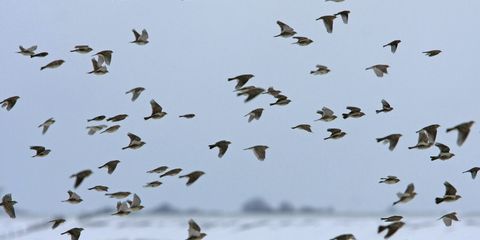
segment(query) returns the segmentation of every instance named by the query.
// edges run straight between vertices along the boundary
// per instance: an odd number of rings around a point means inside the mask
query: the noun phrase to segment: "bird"
[[[331,133],[329,137],[324,138],[324,140],[333,139],[339,139],[345,136],[346,134],[346,132],[344,132],[340,129],[336,128],[328,128],[327,131]]]
[[[292,28],[288,25],[280,21],[275,22],[279,25],[281,33],[273,37],[278,37],[280,36],[286,38],[294,36],[296,33],[293,28]]]
[[[385,47],[390,46],[390,49],[392,53],[395,53],[398,47],[399,43],[401,43],[401,40],[394,40],[389,43],[382,46]]]
[[[226,80],[231,81],[236,80],[237,82],[235,89],[239,89],[243,87],[251,78],[256,77],[252,74],[244,74],[229,78]]]
[[[60,67],[65,61],[61,59],[57,60],[52,61],[46,65],[41,67],[40,70],[42,70],[48,68],[52,69]]]
[[[154,181],[150,182],[143,186],[144,187],[148,188],[147,187],[153,188],[158,187],[163,184],[162,182],[158,181]]]
[[[41,146],[31,146],[30,149],[36,151],[35,155],[31,156],[34,157],[44,157],[48,155],[51,151],[50,149],[46,149],[45,147]]]
[[[368,67],[364,70],[368,70],[372,69],[373,70],[377,77],[382,77],[385,75],[383,74],[388,74],[388,71],[389,65],[382,64],[379,64]]]
[[[387,217],[385,217],[381,218],[382,221],[387,222],[397,222],[403,219],[403,216],[395,215]]]
[[[106,133],[113,133],[117,131],[121,126],[119,125],[115,125],[111,126],[107,128],[99,134]],[[101,125],[104,126],[106,127],[106,125]]]
[[[147,171],[147,173],[155,173],[159,174],[164,172],[169,168],[166,166],[162,166],[158,167],[152,170]]]
[[[425,131],[428,137],[428,142],[432,144],[432,145],[434,144],[436,140],[437,130],[440,126],[439,124],[431,124],[417,131],[416,133],[418,133],[422,131]]]
[[[344,24],[348,24],[348,22],[350,11],[346,10],[339,12],[333,15],[336,16],[340,15]]]
[[[16,216],[14,206],[14,205],[18,203],[12,199],[12,195],[10,194],[11,193],[7,194],[2,197],[2,201],[0,202],[0,206],[2,206],[4,210],[10,218],[14,219]]]
[[[111,197],[109,198],[122,199],[127,197],[132,193],[128,192],[116,192],[114,193],[107,193],[104,195]]]
[[[429,140],[429,135],[428,135],[426,130],[419,130],[418,132],[417,130],[418,136],[417,144],[414,146],[408,147],[408,149],[412,149],[416,148],[421,149],[426,149],[430,147],[435,143],[430,141]]]
[[[82,182],[83,182],[85,178],[89,177],[93,172],[91,170],[87,169],[88,170],[84,170],[70,176],[70,178],[75,178],[74,188],[75,188],[79,187]]]
[[[473,121],[468,121],[470,122],[465,122],[455,126],[446,130],[447,133],[453,130],[457,130],[458,131],[457,144],[458,146],[462,146],[469,134],[470,130],[472,126],[475,122]]]
[[[211,144],[209,145],[209,149],[214,149],[212,148],[218,147],[219,150],[218,155],[219,158],[222,158],[224,154],[225,154],[228,149],[228,146],[232,143],[229,141],[225,140],[221,140],[213,144]]]
[[[264,110],[263,108],[257,108],[244,115],[244,117],[248,116],[248,122],[250,122],[254,120],[259,120],[262,115],[262,114]]]
[[[201,171],[194,171],[185,175],[179,176],[179,178],[188,178],[186,185],[189,186],[191,185],[198,180],[201,176],[205,174],[205,172]]]
[[[435,56],[441,53],[443,51],[439,50],[431,50],[427,51],[421,52],[424,53],[426,56],[431,57]]]
[[[445,181],[444,184],[446,191],[445,189],[445,193],[443,197],[439,197],[435,198],[435,203],[438,204],[442,203],[443,202],[452,202],[457,200],[461,198],[461,196],[459,195],[457,195],[457,191],[456,188],[447,181]]]
[[[389,112],[393,110],[393,106],[392,108],[391,105],[384,99],[381,100],[382,105],[382,109],[378,110],[376,110],[376,112],[377,114],[381,112]]]
[[[133,35],[134,33],[135,40],[129,43],[134,43],[138,45],[144,45],[150,42],[148,40],[149,36],[148,33],[146,29],[143,29],[141,34],[140,34],[134,29],[132,29]]]
[[[151,115],[143,118],[145,119],[143,120],[154,119],[160,119],[164,117],[167,113],[163,111],[162,107],[154,100],[152,99],[150,102],[151,107],[152,111]]]
[[[63,200],[62,202],[67,202],[71,204],[78,204],[82,202],[83,200],[78,194],[70,190],[68,191],[69,197],[67,200]]]
[[[17,101],[20,97],[18,96],[14,96],[7,98],[1,101],[0,103],[2,108],[6,108],[7,111],[10,111],[15,105]]]
[[[77,52],[83,54],[85,54],[91,52],[93,49],[87,45],[78,45],[74,46],[74,49],[69,52]]]
[[[173,169],[172,169],[166,172],[161,175],[160,174],[160,178],[167,176],[175,176],[179,174],[182,170],[181,168],[175,168]]]
[[[266,151],[269,147],[265,145],[257,145],[247,148],[243,149],[246,150],[253,150],[254,154],[258,160],[263,161],[265,160],[266,156]]]
[[[102,55],[98,55],[98,60],[94,58],[91,59],[93,70],[89,72],[88,73],[88,74],[103,75],[109,72],[108,71],[106,65],[103,65],[105,61],[103,56]]]
[[[270,103],[269,105],[271,106],[275,105],[282,106],[288,105],[291,101],[287,96],[280,94],[274,97],[277,99],[274,103]]]
[[[352,234],[342,234],[340,235],[335,237],[329,240],[356,240],[355,236]],[[329,0],[332,1],[334,0]]]
[[[32,46],[28,48],[24,48],[21,44],[19,47],[20,51],[18,52],[16,52],[25,56],[30,56],[34,54],[35,54],[36,48],[37,50],[37,45]]]
[[[237,94],[237,96],[242,96],[246,95],[247,97],[244,101],[245,103],[250,101],[255,98],[259,95],[263,93],[265,91],[263,88],[259,88],[254,86],[247,86],[249,87],[240,88],[235,91],[239,92]]]
[[[316,65],[316,68],[318,69],[310,71],[310,74],[315,75],[323,75],[329,73],[331,71],[327,66],[321,65],[317,64],[319,65]]]
[[[449,227],[451,226],[453,221],[459,221],[458,217],[456,216],[457,214],[456,212],[453,212],[446,214],[439,218],[438,220],[442,219],[443,223],[444,221],[445,226]]]
[[[42,52],[38,53],[35,54],[31,55],[30,54],[30,58],[39,57],[45,57],[49,55],[49,53],[47,52]]]
[[[94,126],[87,126],[86,129],[88,129],[88,135],[93,135],[97,132],[102,130],[103,129],[107,127],[107,125],[96,125]]]
[[[407,187],[404,193],[399,192],[397,195],[399,199],[399,200],[393,203],[393,205],[395,205],[399,203],[406,203],[412,200],[417,194],[415,191],[415,188],[413,183],[410,183]]]
[[[141,205],[141,201],[140,197],[136,194],[133,195],[133,201],[127,200],[128,205],[129,203],[129,209],[133,212],[137,212],[143,209],[145,207]]]
[[[399,140],[402,135],[403,134],[391,134],[389,135],[384,137],[378,138],[376,138],[377,143],[378,142],[389,143],[389,150],[392,151],[394,150]]]
[[[328,33],[332,33],[333,31],[333,27],[334,19],[337,17],[334,15],[325,15],[327,16],[323,16],[316,19],[317,21],[319,20],[323,20],[324,25]]]
[[[207,235],[206,233],[202,233],[200,226],[192,219],[191,218],[188,222],[189,226],[188,231],[188,238],[185,240],[201,240]]]
[[[430,156],[432,162],[433,161],[438,159],[443,160],[447,160],[456,155],[452,153],[450,153],[450,148],[447,146],[441,143],[435,143],[435,147],[436,146],[439,148],[440,152],[437,156]]]
[[[399,177],[393,176],[386,176],[388,177],[380,178],[380,179],[379,183],[394,184],[398,183],[401,180],[397,178]]]
[[[342,2],[346,0],[325,0],[325,2],[331,1],[332,2]]]
[[[54,229],[61,225],[62,224],[66,222],[66,220],[62,218],[56,218],[58,219],[54,219],[48,222],[49,223],[53,223],[51,228]]]
[[[121,161],[117,160],[114,160],[110,161],[99,167],[98,167],[99,169],[103,168],[107,168],[107,170],[108,174],[112,174],[115,170],[119,162]]]
[[[395,234],[399,229],[405,225],[405,223],[400,221],[397,221],[385,226],[382,226],[382,225],[378,227],[378,233],[380,233],[387,229],[387,233],[384,237],[384,239],[387,239]]]
[[[101,185],[96,185],[98,186],[95,186],[87,189],[90,190],[94,190],[98,192],[108,192],[109,187]]]
[[[130,142],[128,146],[122,148],[122,150],[124,150],[128,148],[135,149],[137,149],[141,147],[145,144],[147,144],[143,141],[141,141],[141,138],[136,135],[132,133],[129,133],[127,134],[130,139]]]
[[[298,41],[291,44],[296,44],[300,46],[306,46],[312,43],[314,41],[307,37],[295,36],[297,37],[292,37]]]
[[[84,229],[82,228],[73,228],[65,232],[61,233],[61,235],[68,234],[70,235],[71,239],[72,240],[79,240],[81,233]]]
[[[124,202],[118,201],[116,207],[116,212],[111,215],[124,216],[129,215],[131,211],[129,207],[127,202]]]
[[[115,122],[121,121],[127,118],[129,116],[126,114],[120,114],[116,115],[107,119],[106,121],[110,121]]]
[[[268,87],[266,91],[261,94],[269,94],[274,97],[278,96],[281,92],[282,91],[274,89],[274,87]]]
[[[107,65],[110,65],[111,63],[112,56],[113,52],[112,50],[105,50],[98,52],[92,56],[102,56],[102,57]]]
[[[323,107],[322,110],[318,110],[316,113],[321,115],[321,118],[320,118],[314,121],[322,121],[329,122],[335,120],[337,117],[332,110],[327,107]]]
[[[134,88],[130,90],[125,93],[126,94],[132,93],[131,101],[134,102],[140,95],[145,89],[146,88],[141,87],[138,87]]]
[[[361,108],[350,106],[348,106],[345,108],[351,111],[348,113],[343,113],[342,115],[344,119],[346,119],[350,117],[353,118],[359,118],[365,115],[366,114],[361,111]]]
[[[55,123],[55,120],[52,118],[47,119],[44,123],[43,123],[38,126],[38,128],[43,128],[42,133],[43,134],[44,134],[48,131],[49,127]]]
[[[101,121],[105,119],[107,117],[104,115],[100,115],[98,116],[97,116],[87,120],[87,122],[96,121]]]
[[[179,118],[191,119],[195,117],[195,114],[192,113],[188,114],[180,115]]]
[[[475,179],[479,170],[480,170],[480,167],[474,167],[468,170],[463,172],[464,173],[465,173],[469,172],[471,175],[472,179]]]
[[[290,128],[293,129],[299,129],[312,133],[311,126],[312,125],[306,124],[300,124],[298,125]]]

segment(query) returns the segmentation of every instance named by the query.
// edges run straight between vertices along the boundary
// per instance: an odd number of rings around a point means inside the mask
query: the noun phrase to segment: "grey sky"
[[[331,206],[344,211],[377,211],[387,209],[409,182],[414,182],[419,194],[412,202],[396,207],[400,210],[457,211],[478,210],[478,183],[462,172],[478,164],[478,130],[475,125],[469,138],[461,148],[455,145],[456,133],[445,134],[445,128],[466,121],[480,119],[475,103],[479,101],[475,53],[480,51],[476,11],[480,6],[477,1],[390,1],[372,0],[343,2],[250,0],[236,1],[206,0],[166,1],[83,1],[81,5],[62,1],[20,1],[5,0],[0,6],[0,21],[4,36],[0,49],[2,85],[0,99],[19,94],[20,99],[12,111],[1,110],[0,131],[3,137],[0,182],[4,192],[11,192],[21,208],[43,213],[76,212],[108,205],[114,206],[115,201],[85,189],[98,184],[108,185],[112,191],[126,190],[139,193],[146,207],[153,207],[162,202],[170,202],[182,207],[235,210],[247,199],[260,195],[274,204],[286,199],[297,205]],[[281,89],[293,102],[285,107],[269,107],[273,99],[264,95],[246,104],[232,92],[234,84],[225,79],[244,73],[256,74],[249,84]],[[450,146],[456,156],[448,162],[430,162],[429,156],[438,154],[436,148],[421,151],[407,150],[417,142],[415,131],[433,122],[441,125],[437,140]],[[168,178],[159,189],[143,189],[142,185],[157,178],[144,172],[162,165],[181,167],[186,171],[203,170],[207,174],[188,189],[184,180]],[[90,56],[68,52],[77,44],[89,44],[95,52],[106,49],[114,50],[110,72],[103,77],[85,74],[91,69]],[[86,134],[86,119],[102,114],[112,116],[121,113],[130,114],[116,134],[90,136]],[[347,105],[359,106],[368,114],[360,119],[338,119],[329,123],[312,121],[318,117],[314,111],[328,105],[339,117]],[[85,201],[76,207],[62,203],[73,183],[69,175],[88,168],[95,171],[77,191]],[[279,31],[276,20],[286,22],[301,35],[316,41],[306,48],[292,45],[293,39],[273,38]],[[333,34],[327,34],[323,25],[316,18],[348,9],[352,12],[348,26],[336,19]],[[435,205],[434,198],[443,195],[445,179],[455,185],[464,198],[455,203]],[[143,117],[150,114],[149,99],[155,99],[169,114],[162,120],[143,121]],[[38,45],[38,51],[49,51],[49,57],[30,59],[15,53],[19,46]],[[404,135],[393,153],[374,139],[398,132]],[[206,146],[224,138],[233,142],[222,160]],[[128,142],[127,131],[140,135],[147,144],[139,150],[121,150]],[[132,28],[149,30],[150,44],[143,46],[129,44],[133,39]],[[270,145],[265,162],[257,161],[251,151],[241,149],[258,144]],[[339,141],[323,141],[328,127],[340,127],[349,134]],[[389,74],[380,79],[364,68],[380,63],[390,65]],[[53,150],[47,158],[31,158],[30,145],[43,145]],[[122,161],[112,176],[97,167],[113,158]],[[262,118],[249,124],[243,116],[256,107],[265,107]],[[378,179],[390,174],[397,175],[402,181],[395,186],[377,185]],[[124,92],[138,85],[146,90],[134,104]],[[57,121],[43,137],[36,125],[53,116]],[[58,69],[39,71],[40,67],[54,59],[63,59],[67,62]],[[388,114],[375,114],[383,97],[396,109]],[[332,71],[322,76],[308,75],[317,63],[328,66]],[[395,55],[381,46],[395,39],[403,40]],[[289,128],[301,123],[312,123],[314,134]],[[433,59],[426,57],[420,52],[438,48],[445,51]],[[198,115],[192,120],[178,119],[178,115],[192,112]]]

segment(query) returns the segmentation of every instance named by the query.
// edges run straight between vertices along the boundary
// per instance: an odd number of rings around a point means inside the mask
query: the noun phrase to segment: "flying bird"
[[[2,108],[6,108],[7,111],[10,111],[15,105],[17,101],[20,97],[18,96],[14,96],[7,98],[1,101],[0,103]]]
[[[98,116],[97,116],[87,120],[87,122],[96,121],[101,121],[105,119],[107,117],[104,115],[100,115]]]
[[[312,125],[306,124],[300,124],[298,125],[290,128],[293,129],[300,129],[305,131],[308,132],[312,133],[311,126]]]
[[[188,238],[185,240],[201,240],[207,235],[206,233],[202,233],[200,226],[192,219],[190,219],[188,223],[189,224],[188,233]]]
[[[140,197],[136,194],[133,195],[133,201],[127,200],[128,205],[129,203],[129,209],[133,212],[137,212],[143,209],[145,207],[141,205],[141,201]]]
[[[213,144],[209,145],[209,149],[214,149],[212,148],[218,147],[219,150],[218,155],[219,158],[223,157],[223,156],[226,152],[228,150],[228,146],[232,143],[229,141],[225,140],[221,140]]]
[[[195,117],[195,114],[192,113],[188,114],[180,115],[179,118],[191,119]]]
[[[440,152],[437,156],[430,156],[432,162],[433,161],[438,159],[443,160],[447,160],[456,155],[452,153],[450,153],[450,148],[447,146],[441,143],[436,143],[435,146],[437,146],[439,148]]]
[[[430,51],[421,52],[424,53],[426,56],[431,57],[435,56],[441,53],[443,51],[439,50],[428,50]]]
[[[134,88],[130,90],[125,93],[126,94],[132,93],[131,101],[134,102],[140,95],[145,89],[146,88],[141,87],[138,87]]]
[[[389,65],[382,64],[378,64],[367,68],[364,70],[373,70],[377,77],[382,77],[385,75],[383,74],[388,74],[388,71]]]
[[[107,121],[109,121],[116,122],[121,121],[127,118],[129,116],[126,114],[118,114],[118,115],[108,118]]]
[[[262,161],[265,160],[266,156],[266,149],[270,148],[269,147],[265,145],[257,145],[247,148],[243,149],[246,150],[253,150],[254,154],[258,160]]]
[[[243,74],[233,77],[229,78],[226,80],[231,81],[236,80],[237,82],[235,89],[239,89],[243,87],[250,79],[254,77],[254,75],[252,74]]]
[[[65,222],[66,220],[62,218],[56,218],[58,219],[54,219],[48,222],[49,223],[53,223],[51,228],[54,229],[56,228]]]
[[[151,119],[160,119],[164,117],[167,113],[163,111],[163,109],[156,101],[152,99],[150,102],[151,107],[152,111],[151,115],[143,118],[146,120]]]
[[[114,193],[107,193],[104,195],[111,197],[109,198],[122,199],[127,197],[132,193],[128,192],[116,192]]]
[[[320,118],[314,121],[322,121],[329,122],[335,120],[337,117],[332,110],[327,107],[323,107],[322,110],[318,110],[317,113],[321,115],[321,118]]]
[[[91,52],[93,49],[87,45],[78,45],[74,46],[74,49],[69,52],[77,52],[83,54],[85,54]]]
[[[198,180],[201,176],[205,174],[205,172],[201,171],[194,171],[190,173],[185,175],[179,176],[179,178],[188,178],[186,185],[189,186],[191,185]]]
[[[74,188],[76,189],[76,188],[80,186],[80,185],[84,180],[86,178],[90,176],[93,172],[91,170],[87,169],[88,170],[84,170],[70,176],[70,178],[75,178]]]
[[[378,227],[378,233],[380,233],[384,231],[385,230],[387,230],[387,234],[384,237],[384,239],[387,239],[395,234],[399,229],[405,225],[405,223],[400,221],[396,222],[394,222],[388,225],[384,226],[382,226],[382,225]]]
[[[71,239],[72,240],[79,240],[81,233],[84,229],[82,228],[73,228],[65,232],[61,233],[61,235],[68,234],[70,235]]]
[[[419,130],[418,132],[417,130],[418,136],[417,144],[414,146],[408,147],[408,149],[412,149],[416,148],[421,149],[426,149],[430,147],[434,144],[433,142],[429,141],[429,135],[428,135],[426,130]]]
[[[93,135],[97,132],[102,130],[103,129],[107,127],[107,125],[96,125],[94,126],[87,126],[86,129],[88,129],[88,135]]]
[[[428,137],[428,142],[432,145],[434,144],[436,140],[437,130],[440,126],[439,124],[432,124],[430,125],[425,127],[417,131],[416,133],[418,133],[422,131],[425,131]]]
[[[108,174],[112,174],[115,170],[119,162],[121,161],[117,160],[114,160],[110,161],[99,167],[98,167],[99,169],[103,168],[107,168],[107,170]]]
[[[48,149],[44,148],[46,147],[40,146],[31,146],[30,149],[36,151],[35,155],[31,156],[34,157],[43,157],[47,156],[50,152],[52,150]]]
[[[128,202],[122,202],[118,201],[116,207],[116,212],[111,215],[124,216],[129,215],[131,211],[127,203]]]
[[[108,192],[109,187],[101,185],[96,185],[98,186],[95,186],[87,189],[90,190],[94,190],[98,192]]]
[[[14,206],[17,202],[12,199],[12,195],[11,194],[7,194],[2,197],[2,201],[0,202],[0,206],[2,206],[4,210],[10,218],[14,219],[16,216]]]
[[[317,21],[319,20],[323,20],[324,25],[328,33],[332,33],[333,29],[334,18],[335,20],[336,16],[334,15],[325,15],[327,16],[323,16],[316,19]]]
[[[343,113],[342,115],[344,119],[351,118],[359,118],[365,115],[366,114],[361,111],[361,108],[351,106],[347,106],[346,109],[351,111],[347,113]]]
[[[121,126],[119,125],[115,125],[111,126],[107,128],[99,134],[106,133],[113,133],[117,131]],[[106,128],[106,125],[102,125],[100,126],[105,126]]]
[[[390,134],[390,135],[380,138],[376,138],[377,143],[378,142],[382,142],[386,144],[389,143],[389,150],[392,151],[394,150],[399,140],[402,135],[403,134]]]
[[[321,65],[316,65],[316,67],[317,69],[310,71],[310,74],[315,75],[323,75],[329,73],[331,71],[327,66]]]
[[[141,34],[140,34],[134,29],[132,29],[133,35],[134,33],[135,40],[130,43],[134,43],[138,45],[144,45],[148,43],[149,43],[148,38],[149,38],[148,31],[147,33],[146,29],[143,29]]]
[[[146,187],[153,188],[158,187],[163,184],[162,182],[158,181],[154,181],[150,182],[143,186],[144,187],[145,187],[148,188]]]
[[[465,173],[469,172],[471,175],[472,179],[475,179],[479,170],[480,170],[480,167],[474,167],[468,170],[463,172],[464,173]]]
[[[390,46],[390,49],[392,53],[395,53],[398,47],[399,43],[401,43],[401,40],[394,40],[389,43],[382,46],[385,47]]]
[[[113,51],[109,50],[105,50],[101,51],[93,55],[94,56],[101,56],[104,60],[107,65],[110,65],[111,63],[111,62]]]
[[[102,55],[98,55],[98,60],[94,58],[91,59],[93,70],[89,72],[88,73],[88,74],[103,75],[109,72],[107,68],[105,64],[104,66],[105,61],[104,57]]]
[[[296,33],[293,28],[292,28],[288,25],[280,21],[275,22],[279,25],[281,33],[273,37],[278,37],[280,36],[286,38],[294,36]]]
[[[346,132],[344,132],[340,129],[336,128],[328,128],[327,131],[331,133],[329,137],[324,138],[324,140],[333,139],[339,139],[345,136],[346,134]]]
[[[67,202],[71,204],[78,204],[82,202],[83,200],[78,194],[74,192],[69,190],[68,192],[69,196],[70,197],[66,200],[61,201],[63,202]]]
[[[393,106],[392,108],[389,103],[384,99],[381,100],[382,105],[382,109],[378,110],[376,110],[376,112],[377,114],[381,112],[389,112],[393,110]]]
[[[356,240],[355,236],[352,234],[343,234],[338,236],[337,236],[329,240]],[[334,1],[332,0],[330,0],[330,1]],[[329,1],[327,0],[325,0],[327,1]]]
[[[395,215],[387,217],[385,217],[381,218],[382,221],[387,222],[397,222],[403,219],[403,216]]]
[[[147,171],[147,173],[155,173],[159,174],[164,172],[169,168],[166,166],[162,166],[158,167],[152,170]]]
[[[127,134],[130,139],[130,142],[128,146],[122,148],[122,150],[124,150],[128,148],[135,149],[137,149],[141,147],[145,144],[146,144],[145,142],[141,141],[141,138],[134,134],[130,133]]]
[[[255,119],[255,120],[259,120],[262,115],[264,109],[262,108],[259,108],[255,109],[251,111],[243,117],[249,116],[248,117],[250,118],[248,118],[248,122],[250,122]]]
[[[457,130],[458,131],[457,144],[458,146],[462,146],[469,134],[472,126],[475,122],[473,121],[468,121],[470,122],[465,122],[455,126],[446,130],[446,132],[449,132],[453,130]]]
[[[446,214],[439,218],[438,220],[440,220],[440,219],[444,222],[445,226],[450,227],[452,225],[452,221],[459,221],[459,220],[456,215],[458,214],[456,212],[452,212],[447,214]]]
[[[37,46],[35,45],[28,48],[24,48],[24,47],[20,45],[19,47],[20,51],[18,52],[16,53],[18,53],[25,56],[30,56],[34,54],[35,54],[36,48],[37,50]]]
[[[47,119],[44,123],[43,123],[38,126],[38,128],[43,128],[42,133],[43,134],[44,134],[48,131],[49,127],[55,123],[55,120],[52,118]]]
[[[181,168],[175,168],[173,169],[172,169],[166,172],[161,175],[160,174],[160,178],[167,176],[175,176],[179,174],[182,170]]]
[[[393,203],[393,205],[395,205],[399,203],[406,203],[412,200],[417,194],[415,191],[415,188],[413,183],[410,183],[407,187],[404,193],[399,192],[397,195],[399,199],[399,200]]]
[[[397,178],[399,177],[393,176],[386,176],[388,177],[380,178],[380,179],[379,183],[394,184],[398,183],[401,180]]]
[[[49,53],[47,52],[42,52],[38,53],[35,54],[31,55],[30,54],[30,58],[39,57],[45,57],[49,55]]]
[[[275,105],[282,106],[288,105],[291,101],[287,96],[280,94],[274,97],[277,99],[274,103],[270,103],[269,105],[271,106]]]
[[[269,94],[274,97],[278,96],[281,92],[282,91],[274,89],[274,87],[269,87],[266,91],[261,94]]]
[[[308,38],[309,37],[305,37],[295,36],[297,37],[292,37],[298,41],[291,44],[296,44],[300,46],[306,46],[312,43],[314,41]]]
[[[344,24],[348,24],[349,17],[350,11],[346,10],[339,12],[333,15],[336,16],[340,15]]]
[[[61,60],[55,60],[51,62],[46,65],[41,67],[40,70],[46,69],[47,68],[52,69],[60,67],[65,61],[60,59]]]
[[[457,195],[457,191],[456,188],[447,181],[445,181],[444,184],[446,191],[445,189],[445,193],[443,197],[439,197],[435,198],[435,203],[438,204],[442,203],[443,202],[452,202],[457,200],[461,198],[461,196],[459,195]]]

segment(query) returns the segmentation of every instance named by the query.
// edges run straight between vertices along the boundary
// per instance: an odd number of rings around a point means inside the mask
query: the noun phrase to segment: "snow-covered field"
[[[208,235],[205,239],[238,240],[271,239],[280,240],[305,239],[330,239],[342,233],[352,233],[360,240],[383,239],[382,235],[376,233],[377,228],[381,221],[372,217],[334,217],[312,216],[238,216],[232,217],[192,216]],[[176,240],[187,239],[188,216],[143,216],[139,217],[128,216],[126,217],[110,217],[94,218],[86,220],[68,219],[65,224],[54,230],[44,226],[37,229],[33,226],[43,223],[48,219],[33,218],[29,219],[14,219],[0,218],[0,239],[36,240],[59,239],[70,239],[67,235],[60,236],[60,233],[74,227],[80,227],[85,228],[80,239],[91,240]],[[480,217],[465,217],[451,227],[445,227],[441,221],[436,221],[435,217],[409,217],[405,218],[407,224],[390,239],[405,240],[410,239],[435,240],[480,239]]]

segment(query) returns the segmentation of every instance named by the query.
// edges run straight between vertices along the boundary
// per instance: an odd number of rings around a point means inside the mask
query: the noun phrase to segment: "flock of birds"
[[[292,101],[279,90],[272,87],[266,89],[252,85],[244,86],[255,76],[251,74],[243,74],[226,79],[230,81],[236,81],[235,90],[237,96],[246,96],[244,102],[248,102],[263,94],[271,95],[275,100],[269,105],[286,106]],[[437,131],[440,125],[432,124],[416,131],[418,135],[418,142],[407,149],[427,149],[435,145],[439,150],[439,154],[430,157],[431,161],[439,160],[445,161],[450,159],[456,155],[450,152],[450,148],[446,145],[436,141]],[[111,215],[124,216],[142,210],[141,199],[137,194],[126,191],[110,193],[108,186],[98,185],[87,189],[99,192],[104,192],[106,196],[119,200],[116,204],[116,211]],[[86,127],[88,135],[114,133],[122,126],[117,123],[127,119],[128,114],[120,114],[109,117],[102,115],[87,119],[87,123],[107,121],[105,124],[90,125]],[[92,61],[92,70],[87,74],[103,75],[108,73],[108,67],[111,63],[113,50],[102,50],[93,55]],[[385,240],[392,236],[406,224],[401,216],[394,215],[380,219],[390,224],[378,226],[378,234],[386,230]],[[273,37],[294,38],[299,46],[306,46],[314,42],[307,37],[297,36],[295,29],[280,21],[276,21],[280,28],[280,33]],[[344,24],[348,24],[350,11],[345,10],[331,15],[321,16],[315,20],[322,21],[328,33],[332,33],[335,20],[339,15]],[[437,204],[456,201],[461,198],[456,189],[451,183],[444,181],[445,193],[441,196],[436,197],[433,201]],[[461,146],[467,138],[474,121],[468,121],[446,129],[446,132],[458,131],[457,145]],[[160,178],[179,175],[183,168],[171,168],[167,166],[161,166],[146,172],[150,174],[158,174]],[[190,219],[188,223],[188,240],[202,240],[206,235],[194,220]],[[405,191],[397,194],[398,199],[393,205],[406,203],[414,199],[416,195],[414,183],[409,183]],[[13,199],[12,194],[5,194],[0,204],[11,219],[16,217],[14,206],[17,202]],[[150,115],[144,117],[145,120],[156,119],[161,119],[167,115],[161,106],[153,98],[150,102],[152,111]],[[403,134],[395,133],[384,137],[377,138],[376,141],[386,143],[390,151],[394,150]],[[48,56],[48,52],[36,52],[37,46],[26,48],[19,46],[19,54],[33,58],[42,58]],[[316,112],[321,116],[316,121],[330,122],[337,119],[335,112],[326,106]],[[134,150],[140,148],[146,144],[140,137],[132,133],[128,133],[130,143],[121,150],[130,149]],[[348,112],[342,114],[342,119],[353,118],[362,118],[365,114],[360,107],[346,106]],[[222,158],[227,151],[231,142],[227,140],[221,140],[208,146],[210,149],[218,148],[218,157]],[[73,188],[81,187],[82,182],[94,172],[89,169],[70,175],[75,179]],[[149,43],[148,31],[144,30],[140,33],[133,29],[134,40],[130,42],[139,45],[144,45]],[[264,145],[256,145],[243,150],[252,150],[256,158],[261,161],[265,160],[268,146]],[[206,173],[197,169],[185,175],[180,175],[179,178],[187,178],[186,186],[190,186]],[[388,73],[389,64],[378,64],[365,68],[373,71],[377,77],[382,77]],[[348,134],[341,129],[335,128],[328,128],[329,135],[323,140],[340,139]],[[8,111],[13,109],[20,97],[14,96],[7,98],[0,102],[1,106]],[[35,151],[34,157],[45,157],[52,151],[44,146],[30,146],[31,150]],[[76,192],[68,190],[68,199],[61,201],[71,204],[80,204],[83,200]],[[446,226],[451,226],[453,221],[458,221],[457,212],[451,212],[440,217]],[[265,108],[257,108],[246,114],[249,122],[260,119]],[[112,160],[97,168],[101,169],[105,168],[108,174],[113,174],[120,161]],[[66,62],[61,59],[56,59],[39,68],[41,70],[58,68]],[[75,227],[60,234],[70,234],[72,240],[79,240],[83,228]],[[381,109],[376,110],[376,114],[389,112],[394,109],[387,100],[381,99]],[[146,88],[137,87],[125,92],[132,95],[130,101],[135,101]],[[50,118],[38,126],[42,130],[42,134],[46,134],[50,127],[56,122],[54,118]],[[94,50],[87,45],[77,45],[71,52],[87,54]],[[310,73],[316,75],[328,74],[330,70],[327,66],[318,65]],[[390,184],[396,184],[401,180],[395,176],[387,176],[380,179],[379,183]],[[395,53],[402,40],[394,40],[382,46],[389,47],[391,52]],[[67,220],[58,218],[49,221],[53,230],[57,228]],[[304,123],[290,128],[297,129],[312,133],[311,125]],[[353,234],[341,234],[331,240],[352,240],[356,239]],[[462,173],[469,173],[474,180],[480,167],[474,167]],[[153,188],[161,186],[162,181],[152,181],[143,186]],[[422,52],[430,57],[440,54],[442,50],[431,50]],[[195,117],[195,113],[188,113],[179,116],[178,118],[191,119]],[[344,0],[327,0],[326,1],[341,2]],[[131,195],[133,200],[124,200]]]

